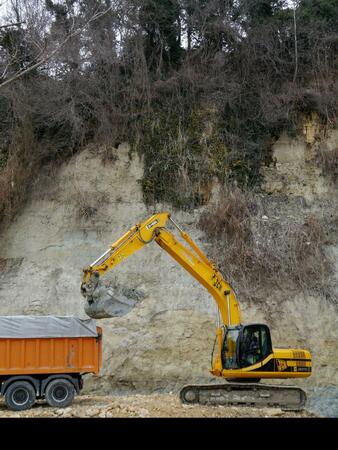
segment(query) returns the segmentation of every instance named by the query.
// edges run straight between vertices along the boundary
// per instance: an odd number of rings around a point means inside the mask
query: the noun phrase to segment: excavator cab
[[[237,359],[239,367],[242,368],[255,364],[261,361],[273,352],[272,348],[270,332],[268,327],[263,324],[251,324],[243,327],[239,335],[239,343],[237,347]]]
[[[255,364],[261,361],[273,352],[269,328],[263,324],[251,324],[243,326],[228,327],[225,332],[223,343],[222,356],[222,362],[223,368],[228,370],[244,368]]]

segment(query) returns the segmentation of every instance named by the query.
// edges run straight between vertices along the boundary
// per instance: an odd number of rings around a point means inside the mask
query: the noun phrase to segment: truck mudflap
[[[180,392],[180,399],[182,403],[191,405],[195,404],[208,405],[262,407],[278,407],[286,411],[298,411],[304,408],[306,401],[306,394],[302,389],[292,386],[279,386],[250,383],[228,383],[226,384],[194,385],[188,385],[183,387]]]

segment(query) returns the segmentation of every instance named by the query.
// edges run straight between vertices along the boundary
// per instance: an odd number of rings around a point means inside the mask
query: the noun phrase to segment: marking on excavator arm
[[[147,229],[150,229],[151,228],[159,222],[159,220],[157,219],[155,220],[149,224],[147,225],[146,226]]]

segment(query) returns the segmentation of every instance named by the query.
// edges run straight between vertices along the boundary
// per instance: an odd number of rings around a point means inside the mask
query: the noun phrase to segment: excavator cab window
[[[261,361],[272,352],[272,347],[269,329],[266,325],[258,324],[244,326],[242,329],[239,336],[237,350],[237,359],[239,367],[245,367],[256,364]]]
[[[237,344],[238,338],[240,331],[240,327],[230,328],[226,329],[223,342],[222,355],[222,365],[224,369],[234,369],[238,368],[237,361]]]

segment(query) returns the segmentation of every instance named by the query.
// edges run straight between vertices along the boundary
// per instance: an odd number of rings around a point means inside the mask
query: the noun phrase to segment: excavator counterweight
[[[224,378],[231,383],[188,386],[182,388],[180,398],[183,403],[192,403],[230,405],[235,404],[261,406],[271,405],[289,409],[301,409],[304,405],[306,397],[305,392],[298,387],[263,385],[257,383],[262,379],[306,378],[312,374],[312,359],[309,350],[273,348],[269,329],[267,325],[258,323],[250,324],[242,324],[240,309],[234,290],[224,278],[217,267],[207,257],[186,232],[171,218],[169,213],[164,212],[153,215],[145,221],[133,227],[119,239],[101,256],[84,270],[81,291],[86,300],[85,310],[89,316],[96,318],[113,317],[127,314],[141,300],[116,293],[113,287],[104,286],[101,277],[135,252],[154,241],[209,291],[217,305],[220,319],[216,330],[216,352],[212,356],[210,373],[216,377]],[[175,235],[166,226],[168,221],[175,227],[184,243],[180,242]]]

